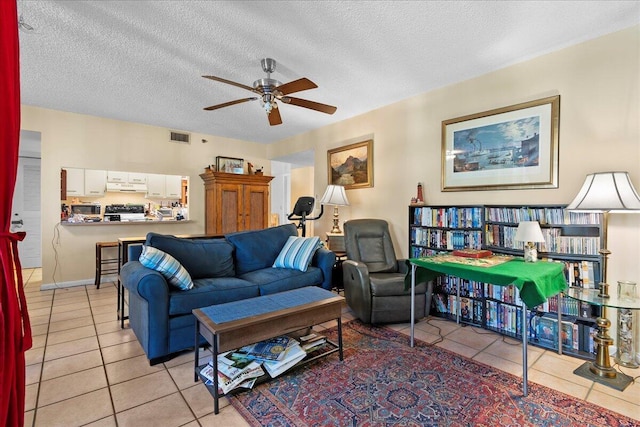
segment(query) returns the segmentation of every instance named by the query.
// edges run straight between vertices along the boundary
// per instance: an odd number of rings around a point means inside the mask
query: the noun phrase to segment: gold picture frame
[[[448,120],[442,122],[442,140],[441,185],[442,191],[459,191],[558,188],[559,120],[560,95],[554,96]]]
[[[348,189],[353,189],[373,187],[373,139],[364,141],[333,149],[327,151],[328,185],[341,185]]]

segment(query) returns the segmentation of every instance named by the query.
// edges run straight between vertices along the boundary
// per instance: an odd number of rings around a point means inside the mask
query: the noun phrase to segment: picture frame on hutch
[[[373,187],[373,139],[368,140],[328,150],[327,164],[328,168],[328,184],[333,185],[340,185],[348,189],[366,188]]]
[[[221,172],[239,174],[244,174],[244,159],[240,158],[233,158],[229,157],[217,156],[216,159],[216,171]]]
[[[460,191],[551,188],[558,188],[559,114],[560,95],[541,99],[447,120],[442,122],[442,139],[441,184],[442,191]]]

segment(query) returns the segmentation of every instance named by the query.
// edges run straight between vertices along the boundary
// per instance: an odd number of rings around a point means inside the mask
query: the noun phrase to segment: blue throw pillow
[[[310,237],[300,237],[290,236],[275,261],[273,265],[274,268],[285,268],[296,269],[305,272],[310,264],[315,253],[322,245],[318,236]]]
[[[192,289],[194,285],[190,275],[184,267],[174,258],[170,255],[160,250],[150,246],[144,245],[139,260],[142,265],[146,267],[157,271],[163,275],[170,284],[182,290],[188,290]]]

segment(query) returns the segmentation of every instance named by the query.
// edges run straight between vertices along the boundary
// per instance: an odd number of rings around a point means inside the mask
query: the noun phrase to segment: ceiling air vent
[[[190,134],[188,133],[184,133],[175,131],[171,131],[170,134],[170,141],[175,143],[188,144],[190,143]]]

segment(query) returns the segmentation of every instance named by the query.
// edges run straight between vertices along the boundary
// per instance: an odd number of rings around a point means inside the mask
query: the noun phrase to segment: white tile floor
[[[41,269],[24,270],[25,287],[35,343],[26,355],[26,376],[27,380],[25,426],[100,426],[163,426],[247,426],[234,408],[221,399],[221,414],[213,415],[213,399],[202,384],[192,382],[192,353],[183,354],[163,364],[150,366],[135,336],[129,328],[121,330],[115,314],[116,289],[114,284],[103,284],[98,291],[93,285],[45,291],[40,291]],[[640,420],[640,382],[633,383],[623,392],[589,381],[571,373],[584,361],[529,346],[529,380],[533,381]],[[437,345],[516,375],[522,376],[521,348],[518,342],[481,329],[459,326],[452,322],[432,318],[428,323],[424,320],[416,325],[416,338],[431,343],[438,339],[437,325],[445,339]],[[390,325],[402,333],[409,334],[409,324]],[[352,319],[351,311],[346,307],[343,317],[344,321]],[[640,376],[638,370],[626,369],[626,374]]]

